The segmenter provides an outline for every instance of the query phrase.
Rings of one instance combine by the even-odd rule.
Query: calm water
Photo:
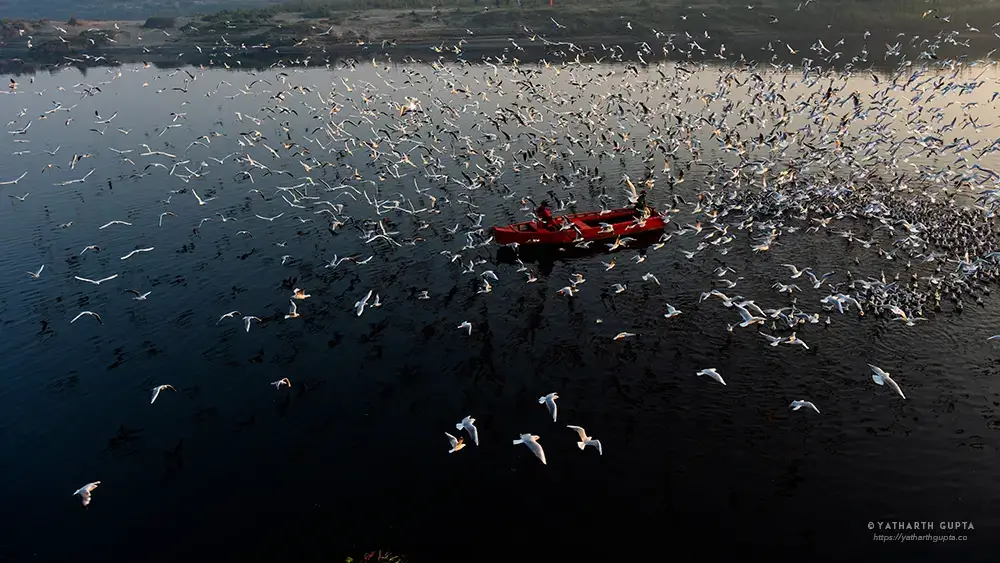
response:
[[[528,265],[540,280],[530,286],[515,265],[496,262],[496,244],[463,251],[472,210],[487,226],[521,219],[521,196],[572,195],[581,210],[595,209],[602,186],[622,205],[620,175],[642,178],[650,124],[673,134],[675,109],[710,117],[727,101],[706,99],[727,72],[709,68],[657,91],[613,65],[558,72],[541,66],[534,77],[505,68],[373,67],[370,62],[354,71],[292,70],[250,73],[186,69],[198,77],[183,92],[185,73],[139,68],[43,73],[0,101],[10,131],[32,124],[27,134],[0,136],[0,181],[27,174],[0,204],[0,348],[7,366],[0,396],[3,531],[0,560],[175,560],[212,554],[232,559],[265,553],[281,561],[333,561],[382,547],[427,561],[470,561],[502,553],[595,550],[629,557],[697,546],[705,554],[765,551],[784,558],[862,553],[892,560],[984,560],[998,548],[995,475],[998,441],[997,349],[984,339],[998,331],[997,304],[937,315],[914,327],[846,314],[798,331],[811,348],[770,347],[750,329],[725,330],[738,316],[715,300],[697,303],[721,264],[743,277],[734,291],[768,308],[789,304],[770,284],[790,281],[783,263],[862,275],[894,275],[903,266],[849,246],[828,232],[786,234],[770,252],[754,256],[742,230],[725,257],[709,251],[687,260],[702,235],[677,236],[639,265],[629,261],[635,250],[619,252],[616,269],[604,271],[605,254]],[[330,99],[343,109],[331,118],[360,143],[401,122],[420,142],[442,148],[443,174],[487,174],[489,150],[507,161],[498,180],[517,194],[507,199],[499,187],[471,191],[401,163],[399,179],[371,167],[370,149],[333,140],[318,128],[330,120]],[[934,70],[922,101],[899,91],[885,122],[895,140],[933,134],[906,114],[919,104],[937,128],[966,112],[987,126],[997,115],[992,86],[929,96],[934,85],[998,79],[992,68]],[[415,245],[366,244],[351,224],[332,234],[314,199],[290,208],[275,188],[305,183],[301,147],[334,166],[313,169],[307,194],[338,203],[356,220],[379,218],[364,196],[325,191],[320,179],[426,208],[438,197],[441,214],[386,212],[399,241],[422,237]],[[881,544],[872,540],[869,521],[972,521],[967,542]],[[826,89],[832,79],[760,68],[763,80],[782,83],[789,108]],[[568,138],[627,133],[635,147],[598,160]],[[482,444],[448,456],[445,436],[464,415],[475,416]],[[486,260],[498,277],[492,293],[477,295],[478,279],[441,252]],[[603,182],[542,185],[542,174],[569,174],[571,161],[600,170]],[[674,191],[690,202],[713,180],[696,164]],[[871,383],[868,362],[894,373],[907,395],[906,402]],[[510,144],[486,118],[502,107],[538,119],[522,128],[509,115]],[[904,168],[932,173],[954,164],[955,154],[909,156]],[[566,424],[579,424],[604,443],[604,455],[578,451]],[[539,434],[548,456],[547,467],[511,441],[524,432]],[[706,127],[696,133],[703,161],[730,160]],[[429,123],[394,117],[407,94],[420,98]],[[773,123],[761,103],[736,86],[725,97]],[[877,88],[864,72],[832,83],[865,96]],[[371,288],[385,303],[357,318],[351,306]],[[600,122],[573,113],[619,93]],[[300,319],[283,320],[293,286],[313,295],[299,304]],[[103,481],[86,510],[70,493],[93,479]],[[818,313],[823,292],[803,285],[799,308]],[[548,139],[538,154],[519,155],[530,127]],[[588,279],[572,301],[556,294],[576,271]],[[240,176],[246,155],[283,174]],[[992,143],[997,128],[988,126],[947,135]],[[537,397],[559,392],[559,423],[553,423]],[[823,414],[788,411],[793,399],[812,399]],[[727,387],[693,375],[705,367],[718,367]],[[671,197],[660,179],[649,200],[663,208]],[[240,316],[275,317],[244,332]],[[673,224],[702,221],[684,204]],[[334,255],[373,259],[325,268]],[[291,113],[268,112],[280,90]],[[103,326],[88,318],[69,321],[85,308],[101,314]],[[810,126],[808,112],[792,117],[788,130]],[[176,159],[178,175],[201,170],[189,183],[167,173]],[[176,386],[149,405],[151,386]],[[141,156],[143,143],[177,157]],[[661,317],[667,301],[684,312],[673,320]],[[119,112],[102,136],[93,112],[105,119]],[[55,101],[73,109],[39,118]],[[674,173],[692,158],[684,150],[673,159]],[[94,96],[81,96],[79,82],[101,87]],[[99,287],[76,280],[118,275]],[[623,295],[606,296],[613,283],[630,285]],[[152,295],[143,302],[122,291],[133,288]],[[293,381],[290,390],[268,385],[284,376]],[[466,319],[475,327],[470,337],[455,328]],[[640,280],[646,271],[656,273],[662,286]],[[989,154],[977,163],[988,169],[1000,165]],[[226,99],[257,78],[251,93]],[[235,309],[243,314],[216,324],[220,315]],[[753,79],[748,71],[733,71],[740,84]],[[52,185],[81,177],[93,168],[85,183]],[[871,234],[861,222],[839,226]],[[369,124],[358,114],[369,97]],[[69,169],[73,154],[92,154]],[[612,342],[620,330],[639,336]],[[25,275],[45,264],[40,280]],[[656,110],[643,118],[636,102]],[[211,142],[185,148],[203,134]],[[893,236],[873,234],[887,248]],[[120,258],[141,246],[155,250]],[[814,171],[838,165],[817,160]]]

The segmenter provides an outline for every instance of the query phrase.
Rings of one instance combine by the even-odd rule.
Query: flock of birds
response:
[[[696,303],[718,303],[733,315],[729,333],[752,328],[766,344],[812,350],[799,334],[811,325],[830,325],[834,316],[851,314],[914,326],[935,311],[960,311],[968,303],[983,304],[1000,272],[1000,241],[991,223],[1000,206],[1000,174],[980,164],[1000,149],[1000,139],[988,143],[970,137],[990,129],[975,112],[994,108],[996,79],[983,79],[992,63],[936,59],[939,48],[963,42],[959,30],[900,40],[922,51],[913,61],[899,45],[866,45],[856,54],[837,52],[844,42],[785,48],[810,54],[798,64],[752,63],[749,56],[707,52],[692,33],[663,34],[662,52],[681,62],[652,61],[659,51],[645,43],[635,46],[635,64],[623,45],[588,49],[524,28],[527,39],[543,38],[554,59],[531,65],[517,59],[518,43],[480,61],[464,60],[460,42],[429,65],[397,64],[386,51],[365,60],[325,61],[330,84],[303,83],[311,57],[275,64],[268,72],[229,74],[207,88],[193,88],[220,75],[203,67],[161,71],[145,65],[109,67],[106,80],[59,88],[51,107],[37,116],[18,110],[6,127],[18,150],[0,166],[5,191],[28,185],[35,190],[104,190],[93,178],[98,166],[78,171],[89,159],[112,158],[129,172],[106,180],[108,191],[148,178],[167,186],[159,216],[110,221],[95,230],[157,228],[174,221],[188,221],[194,238],[212,221],[234,238],[256,241],[254,224],[307,237],[304,225],[326,223],[318,232],[346,255],[315,263],[324,270],[359,268],[373,260],[392,260],[397,249],[420,246],[433,237],[453,247],[427,259],[453,265],[457,280],[468,279],[476,295],[490,294],[501,280],[499,260],[491,264],[490,220],[502,224],[532,213],[543,192],[561,212],[577,209],[577,194],[588,194],[584,204],[608,210],[634,203],[641,188],[669,225],[659,241],[647,247],[625,237],[606,244],[604,273],[617,268],[621,252],[635,252],[627,261],[640,265],[654,252],[672,253],[676,259],[717,265]],[[796,233],[820,233],[841,239],[850,251],[870,251],[898,271],[869,276],[784,263],[768,297],[753,299],[738,294],[744,282],[729,255],[754,257],[781,245],[796,246]],[[80,99],[109,96],[125,80],[129,88],[181,94],[181,106],[164,108],[164,125],[138,143],[115,113],[87,118],[74,111]],[[56,138],[35,136],[42,120],[88,129],[88,145],[70,155],[48,147],[42,171],[14,169],[35,145]],[[220,315],[214,324],[242,320],[244,328],[301,318],[308,290],[291,286],[288,312],[247,314],[236,309]],[[121,275],[74,276],[88,253],[101,253],[109,244],[99,240],[71,258],[66,283],[90,284],[99,292]],[[622,267],[623,278],[600,291],[602,301],[632,290],[631,283],[661,284],[652,270],[635,276]],[[406,298],[366,291],[349,310],[356,317]],[[184,105],[217,103],[224,115],[214,123],[188,121]],[[580,271],[552,294],[578,300],[587,277]],[[906,399],[898,383],[884,369],[869,363],[872,380]],[[286,240],[268,242],[281,266],[315,260],[285,253]],[[512,443],[526,446],[544,465],[546,458],[537,434],[523,433]],[[47,95],[11,79],[5,112],[25,94]],[[567,426],[578,435],[577,447],[604,448],[580,426]],[[479,446],[475,419],[468,415],[455,426]],[[547,280],[518,257],[518,270],[529,284]],[[117,288],[139,302],[157,298],[151,289]],[[143,245],[120,256],[120,264],[159,249]],[[723,374],[711,366],[695,373],[726,386]],[[86,507],[100,480],[75,491]],[[435,300],[431,287],[412,290],[410,300]],[[450,454],[465,448],[465,440],[446,432]],[[556,392],[539,398],[556,421]],[[87,316],[104,325],[98,310],[75,312],[70,324]],[[478,324],[465,319],[454,328],[471,338]],[[821,411],[812,401],[797,398],[788,408]],[[9,196],[16,207],[31,205],[30,192]],[[26,274],[34,281],[51,274],[44,264]],[[668,302],[662,316],[671,320],[685,313]],[[224,110],[238,97],[257,109]],[[152,389],[151,403],[174,386],[161,384]],[[693,169],[704,184],[681,186]],[[223,37],[217,53],[239,54]],[[871,70],[875,62],[893,66],[887,75]],[[600,250],[603,244],[583,241],[575,246]],[[622,331],[613,340],[633,339],[638,333]],[[271,383],[278,390],[293,383],[285,378]],[[71,221],[55,225],[60,229],[78,228]]]
[[[545,452],[539,440],[540,436],[528,433],[521,434],[519,438],[513,441],[514,445],[525,445],[543,464],[547,464]],[[595,439],[587,434],[585,429],[579,426],[567,425],[568,429],[573,430],[579,438],[576,446],[582,451],[588,446],[594,447],[599,455],[603,455],[603,448],[600,440]],[[468,434],[470,439],[475,446],[479,446],[479,439],[478,430],[474,424],[476,420],[470,416],[466,416],[463,420],[456,424],[456,430],[465,430]],[[559,398],[558,393],[550,393],[539,398],[538,403],[546,406],[552,418],[553,422],[557,422],[558,408],[555,401]],[[447,432],[445,434],[449,442],[450,448],[448,453],[453,453],[463,449],[466,445],[463,438],[458,438]]]

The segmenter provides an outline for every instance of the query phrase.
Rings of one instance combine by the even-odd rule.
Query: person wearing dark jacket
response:
[[[635,203],[635,210],[641,214],[648,214],[649,210],[646,201],[646,197],[647,193],[646,190],[642,190],[639,194]]]

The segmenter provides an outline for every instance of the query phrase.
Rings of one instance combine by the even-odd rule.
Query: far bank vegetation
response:
[[[164,16],[154,16],[147,19],[141,27],[145,29],[171,29],[175,27],[177,18]]]

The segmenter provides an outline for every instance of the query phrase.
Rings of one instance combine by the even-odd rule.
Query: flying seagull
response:
[[[557,406],[555,402],[559,397],[557,393],[550,393],[544,396],[543,396],[538,399],[539,404],[545,404],[547,407],[551,415],[554,422],[556,421],[557,417]]]
[[[462,438],[457,438],[449,433],[446,432],[445,434],[449,440],[451,448],[448,453],[453,453],[460,450],[464,448],[466,444]]]
[[[726,384],[721,376],[717,371],[716,368],[706,368],[708,369],[703,369],[697,372],[696,375],[704,375],[708,376],[717,381],[723,385],[727,385]]]
[[[586,435],[586,431],[582,427],[570,425],[567,425],[567,428],[574,430],[579,436],[581,440],[576,443],[580,450],[584,450],[586,446],[592,446],[596,448],[600,455],[603,455],[601,440],[597,440],[592,437]]]
[[[151,293],[151,291],[145,293],[141,293],[137,290],[133,289],[128,289],[122,293],[131,293],[135,295],[134,300],[146,300]]]
[[[259,322],[262,320],[258,317],[254,316],[245,316],[243,318],[246,332],[250,332],[251,322],[255,320]]]
[[[238,311],[232,311],[230,312],[225,314],[221,316],[217,322],[217,326],[223,320],[227,318],[234,318],[235,316],[240,314],[240,312]]]
[[[162,391],[167,389],[175,391],[177,390],[171,385],[167,384],[168,385],[158,385],[152,389],[152,395],[151,399],[150,404],[153,404],[156,400],[161,392]]]
[[[872,378],[875,383],[879,385],[885,385],[887,384],[904,399],[906,398],[899,386],[891,377],[889,373],[874,365],[868,364],[873,372]]]
[[[518,445],[523,444],[529,448],[535,456],[539,458],[543,465],[547,465],[544,451],[538,440],[540,436],[528,434],[521,434],[519,439],[513,441],[513,445]]]
[[[479,445],[478,435],[478,431],[474,424],[476,420],[470,416],[465,416],[462,421],[456,424],[456,430],[466,430],[473,443],[477,446]]]
[[[100,316],[100,315],[94,312],[88,311],[82,311],[75,317],[71,320],[71,324],[75,322],[82,317],[86,315],[90,316],[94,318],[103,326],[103,321]]]
[[[814,410],[815,412],[820,413],[819,409],[815,406],[812,402],[804,400],[795,400],[790,404],[790,408],[794,411],[797,411],[804,407],[808,409],[810,408]]]
[[[77,490],[73,494],[74,496],[79,495],[81,498],[81,504],[85,507],[89,505],[91,501],[91,494],[101,483],[101,481],[96,481],[87,484]]]

